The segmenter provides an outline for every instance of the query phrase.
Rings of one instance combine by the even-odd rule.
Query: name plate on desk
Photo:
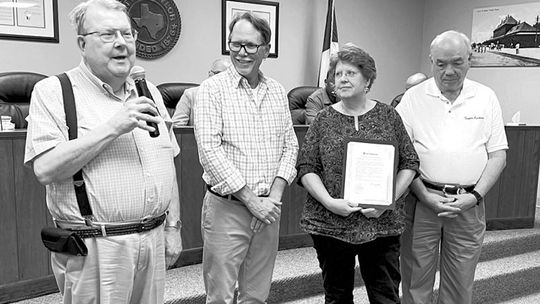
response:
[[[346,143],[344,159],[344,172],[342,193],[343,198],[351,201],[365,208],[380,208],[389,209],[393,208],[394,203],[397,154],[397,145],[391,142],[353,139],[349,139]]]

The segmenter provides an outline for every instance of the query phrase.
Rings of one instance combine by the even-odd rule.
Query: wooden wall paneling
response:
[[[501,181],[506,170],[503,170],[501,175],[490,190],[485,197],[485,213],[486,219],[497,218],[497,214],[499,206],[502,203],[500,199],[501,185]]]
[[[523,139],[519,159],[520,168],[518,172],[521,182],[516,184],[515,183],[516,200],[513,206],[512,213],[515,217],[519,217],[526,216],[526,213],[523,214],[519,212],[521,210],[520,206],[526,206],[528,199],[528,194],[524,191],[530,187],[529,175],[531,171],[527,161],[531,159],[530,154],[532,154],[531,148],[533,147],[534,143],[531,146],[530,139],[526,130],[519,130],[520,137],[524,138]],[[534,185],[535,187],[538,185]]]
[[[289,220],[289,226],[290,226],[289,230],[291,234],[304,233],[299,224],[301,217],[303,209],[307,196],[307,191],[302,187],[297,184],[297,178],[290,187],[291,198],[290,203],[290,210],[291,216]]]
[[[180,157],[176,162],[181,164],[175,169],[179,172],[181,187],[180,199],[181,209],[181,216],[183,224],[182,233],[184,248],[187,249],[202,247],[202,238],[200,228],[202,202],[205,191],[205,185],[202,179],[202,168],[199,162],[196,141],[193,132],[193,128],[183,128],[181,129],[175,129],[177,139],[181,145]]]
[[[500,176],[486,195],[484,200],[485,208],[485,215],[486,219],[496,218],[499,210],[499,206],[502,202],[500,198],[501,193],[502,189],[501,184],[501,180],[505,179],[506,169],[504,169]],[[508,162],[508,156],[509,150],[507,150],[507,164]],[[512,147],[509,148],[512,149]],[[488,225],[489,228],[489,222]],[[508,133],[507,136],[508,138]]]
[[[296,179],[294,179],[291,185],[287,186],[285,190],[284,194],[282,198],[283,205],[282,206],[282,211],[280,223],[280,240],[284,238],[281,237],[291,234],[299,233],[298,223],[297,222],[298,214],[296,213],[298,205],[298,199],[296,195],[297,193]],[[303,135],[299,135],[295,132],[297,137],[297,141],[303,140]],[[296,128],[295,127],[295,131],[298,131]],[[300,202],[302,204],[304,203]]]
[[[533,155],[534,155],[532,167],[535,173],[532,178],[532,182],[537,186],[540,181],[540,126],[535,130],[526,130],[529,132],[535,134],[531,136],[534,140],[535,144]],[[533,196],[534,203],[530,204],[528,212],[534,215],[536,214],[536,203],[538,198],[540,194],[538,192],[538,187],[535,187]]]
[[[523,198],[523,202],[516,205],[516,213],[521,217],[531,217],[532,225],[534,222],[535,208],[537,196],[538,176],[540,157],[540,133],[533,130],[528,129],[522,131],[525,135],[524,158],[520,161],[523,163],[524,170],[522,176],[522,182],[519,190]]]
[[[0,242],[1,246],[0,255],[0,285],[17,281],[19,278],[18,270],[19,266],[17,258],[18,257],[16,211],[14,166],[12,161],[13,157],[12,139],[8,138],[0,138]]]
[[[283,199],[282,215],[281,222],[280,231],[280,235],[285,235],[302,233],[304,232],[300,229],[299,222],[304,202],[302,198],[305,191],[296,184],[296,178],[293,183],[287,189],[287,200]]]
[[[291,204],[293,217],[290,224],[292,227],[291,232],[296,234],[301,233],[305,233],[300,227],[299,225],[304,204],[307,198],[307,191],[301,186],[297,184],[298,175],[297,177],[291,186],[291,197],[292,195]],[[295,127],[295,131],[299,145],[299,149],[303,144],[305,135],[308,129],[308,126]]]
[[[523,157],[524,134],[518,130],[510,128],[507,128],[507,137],[509,145],[509,149],[507,155],[507,166],[504,173],[505,173],[501,178],[501,189],[500,193],[501,195],[500,199],[502,203],[498,205],[497,218],[500,219],[510,219],[515,217],[514,209],[513,205],[520,199],[517,189],[519,189],[520,178],[519,178],[523,169],[523,164],[521,161]]]
[[[7,303],[12,303],[12,302],[36,297],[48,294],[59,291],[57,287],[56,282],[53,275],[48,275],[42,277],[33,279],[15,282],[13,283],[0,285],[0,304]]]
[[[280,225],[279,234],[280,236],[288,234],[290,229],[289,225],[290,217],[292,217],[291,210],[291,203],[290,205],[291,199],[291,195],[290,186],[286,186],[281,199],[282,204],[281,206]]]
[[[295,179],[291,185],[286,189],[289,197],[287,202],[285,202],[287,209],[287,217],[281,221],[280,238],[280,244],[279,246],[280,250],[300,247],[311,246],[312,242],[308,234],[301,229],[299,224],[306,197],[306,190],[297,184],[297,179]],[[303,142],[305,134],[309,126],[295,126],[295,132],[300,148]],[[286,226],[286,230],[282,228]]]
[[[49,254],[45,247],[41,244],[40,232],[41,228],[47,225],[47,219],[48,213],[45,200],[45,188],[37,180],[32,170],[23,166],[24,157],[25,139],[20,139],[14,140],[14,154],[16,190],[17,218],[17,224],[19,255],[19,263],[20,279],[25,280],[42,277],[49,274]]]

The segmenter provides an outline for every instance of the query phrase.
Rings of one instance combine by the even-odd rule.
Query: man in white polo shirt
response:
[[[433,77],[406,91],[397,109],[411,138],[420,159],[420,177],[414,180],[411,186],[413,193],[408,201],[406,230],[402,237],[401,267],[402,275],[403,303],[431,303],[438,258],[440,254],[440,272],[439,303],[471,304],[475,269],[479,258],[485,231],[485,211],[483,198],[496,181],[506,164],[506,151],[508,147],[499,103],[495,94],[490,88],[465,78],[470,65],[472,51],[469,39],[464,34],[453,31],[447,31],[437,36],[431,43],[430,54]]]

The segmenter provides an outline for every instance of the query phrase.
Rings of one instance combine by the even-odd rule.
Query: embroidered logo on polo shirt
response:
[[[467,120],[481,120],[485,119],[485,117],[479,116],[465,116],[464,119]]]

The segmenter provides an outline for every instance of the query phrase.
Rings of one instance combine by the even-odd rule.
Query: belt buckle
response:
[[[442,191],[444,195],[448,195],[447,189],[455,189],[456,187],[457,186],[451,185],[445,184],[444,186],[443,184]]]
[[[147,227],[147,226],[154,218],[147,216],[140,221],[138,226],[136,227],[136,231],[139,233],[144,232]]]

